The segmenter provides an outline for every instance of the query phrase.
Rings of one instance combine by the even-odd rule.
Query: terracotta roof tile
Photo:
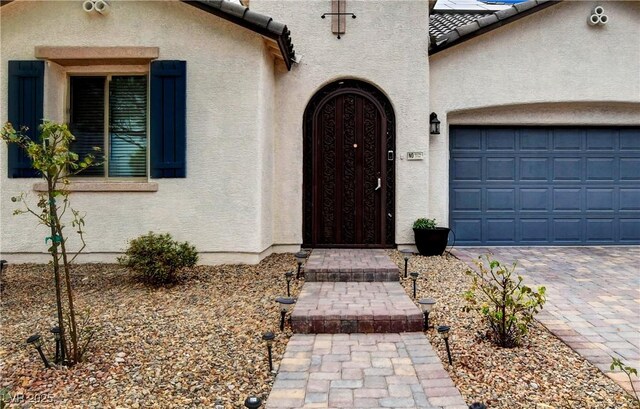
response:
[[[445,34],[453,30],[458,27],[465,25],[472,22],[485,15],[480,13],[438,13],[431,15],[430,20],[429,32],[430,36],[435,37],[439,35]]]
[[[433,11],[430,17],[429,36],[430,34],[430,55],[463,41],[506,24],[560,2],[560,0],[529,0],[505,9],[490,13],[466,12],[440,12],[437,10]]]

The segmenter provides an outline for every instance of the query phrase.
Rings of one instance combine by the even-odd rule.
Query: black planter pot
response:
[[[427,256],[434,256],[443,254],[447,246],[450,229],[445,227],[437,227],[434,229],[414,229],[415,243],[420,255]]]

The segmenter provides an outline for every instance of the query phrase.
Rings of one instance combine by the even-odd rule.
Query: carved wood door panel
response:
[[[388,140],[388,119],[383,107],[374,97],[360,89],[343,88],[326,96],[316,105],[308,129],[311,134],[310,152],[304,152],[311,155],[309,170],[312,175],[305,175],[305,219],[310,218],[310,226],[305,226],[305,243],[315,247],[388,247],[393,245],[393,159],[388,152],[393,150],[393,141]]]

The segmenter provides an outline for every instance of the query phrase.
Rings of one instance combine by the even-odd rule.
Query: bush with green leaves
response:
[[[535,316],[543,307],[546,300],[546,289],[542,286],[535,290],[523,284],[523,278],[519,275],[513,279],[516,263],[505,265],[487,255],[485,257],[487,265],[483,261],[483,257],[479,256],[475,263],[478,269],[469,269],[466,274],[472,277],[472,288],[463,294],[468,303],[464,308],[467,311],[475,310],[480,312],[487,322],[490,329],[489,333],[491,340],[501,347],[514,347],[520,344],[522,339],[528,332],[529,327]]]
[[[198,255],[195,247],[186,242],[180,243],[174,240],[170,234],[156,234],[152,232],[130,241],[129,246],[124,255],[118,259],[119,263],[140,274],[144,281],[153,284],[167,284],[175,281],[180,270],[186,267],[192,267],[198,262]]]
[[[432,230],[436,228],[437,224],[436,219],[419,218],[414,222],[413,227],[415,229]]]

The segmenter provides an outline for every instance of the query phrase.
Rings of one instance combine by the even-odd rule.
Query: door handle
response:
[[[375,189],[376,191],[380,189],[381,187],[381,179],[379,176],[377,179],[377,187]]]

